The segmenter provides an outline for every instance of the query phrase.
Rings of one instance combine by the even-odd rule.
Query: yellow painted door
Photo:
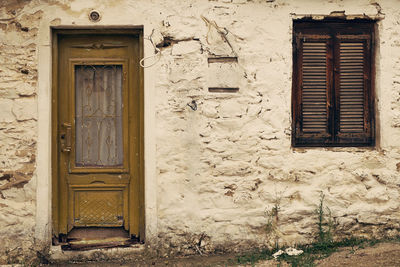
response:
[[[56,104],[57,108],[58,192],[58,208],[57,212],[58,234],[68,234],[73,228],[92,227],[120,227],[128,231],[132,235],[139,237],[139,225],[141,221],[139,208],[141,191],[140,187],[141,131],[141,101],[139,65],[139,40],[136,36],[109,34],[93,34],[58,35],[58,82]]]

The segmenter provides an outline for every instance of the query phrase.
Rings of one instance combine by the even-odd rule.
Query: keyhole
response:
[[[65,138],[65,134],[62,134],[61,137],[62,140],[66,139]]]

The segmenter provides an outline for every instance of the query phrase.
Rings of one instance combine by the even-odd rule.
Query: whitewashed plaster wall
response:
[[[104,1],[28,0],[19,2],[0,0],[0,237],[0,263],[20,260],[34,253],[33,239],[50,244],[50,208],[51,192],[50,161],[51,51],[50,26],[143,25],[145,36],[162,46],[160,60],[153,66],[145,69],[145,154],[146,242],[167,251],[196,254],[195,243],[204,253],[219,250],[243,250],[256,246],[267,246],[279,239],[280,244],[311,243],[317,229],[315,211],[322,191],[336,225],[336,236],[363,235],[369,237],[398,234],[400,227],[400,103],[400,2],[396,0],[368,1],[335,0],[329,1],[307,0],[298,1],[224,0],[217,1],[195,0],[166,1],[160,0],[114,0]],[[376,65],[376,94],[377,146],[373,148],[332,148],[292,149],[291,135],[292,21],[300,14],[326,14],[344,10],[347,15],[364,14],[381,19],[377,22]],[[280,207],[277,235],[267,234],[265,228],[268,219],[264,214],[278,202]],[[237,56],[238,63],[208,63],[208,58],[216,56]],[[207,88],[217,86],[240,87],[237,93],[210,93]],[[102,15],[101,22],[95,23],[88,21],[88,11],[97,9]],[[145,56],[153,55],[154,50],[149,40],[145,40]],[[195,99],[198,110],[193,110],[188,106]]]

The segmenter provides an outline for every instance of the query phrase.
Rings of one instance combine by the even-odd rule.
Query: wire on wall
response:
[[[139,62],[140,66],[144,68],[148,68],[154,66],[160,60],[161,56],[161,50],[158,48],[157,48],[152,39],[153,33],[154,33],[154,29],[153,28],[152,32],[149,37],[144,37],[144,39],[146,39],[150,41],[155,51],[155,54],[153,55],[142,58]],[[152,63],[146,66],[144,63],[147,59],[151,59],[149,58],[155,58],[156,60]]]

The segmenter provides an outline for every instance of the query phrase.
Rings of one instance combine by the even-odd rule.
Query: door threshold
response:
[[[130,237],[128,232],[121,227],[91,227],[87,228],[83,227],[81,228],[75,228],[71,230],[66,239],[66,243],[61,245],[62,250],[87,250],[103,248],[126,247],[139,243],[139,239]]]
[[[50,247],[49,256],[49,261],[53,264],[60,264],[60,266],[64,266],[61,264],[68,262],[83,262],[85,263],[93,261],[99,261],[103,260],[112,261],[132,261],[136,259],[141,258],[145,253],[146,245],[141,243],[133,244],[127,247],[98,248],[89,249],[83,250],[62,250],[60,245]]]
[[[106,238],[108,239],[96,240],[87,240],[71,241],[66,244],[61,246],[62,250],[78,250],[82,251],[85,250],[89,250],[103,248],[125,247],[127,247],[135,243],[134,241],[130,239],[118,238]]]

